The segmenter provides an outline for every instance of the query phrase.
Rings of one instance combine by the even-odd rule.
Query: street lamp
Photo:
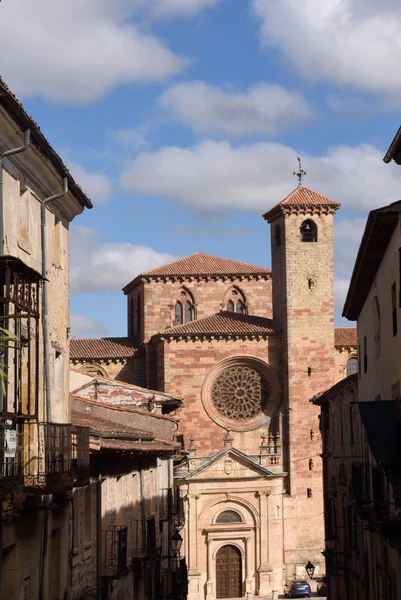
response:
[[[307,564],[305,567],[306,572],[310,579],[313,580],[313,576],[315,571],[315,567],[309,560]]]
[[[178,530],[176,530],[174,534],[172,536],[170,540],[171,544],[171,548],[174,554],[175,555],[179,554],[183,539],[180,534]]]

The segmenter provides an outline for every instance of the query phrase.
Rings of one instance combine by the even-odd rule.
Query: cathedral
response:
[[[185,459],[175,467],[175,478],[185,513],[182,550],[188,569],[188,600],[266,596],[274,591],[282,593],[284,583],[296,577],[306,578],[305,565],[310,560],[316,567],[315,576],[324,574],[324,533],[321,446],[318,409],[310,400],[356,369],[356,336],[354,328],[334,328],[333,265],[333,218],[340,205],[300,185],[292,193],[262,216],[270,226],[272,269],[200,253],[196,253],[142,273],[124,287],[128,310],[128,337],[93,340],[71,340],[71,361],[76,367],[183,398],[183,403],[176,413],[180,423],[177,435],[185,449]]]

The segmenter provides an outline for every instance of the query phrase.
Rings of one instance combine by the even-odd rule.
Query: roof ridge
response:
[[[73,393],[69,395],[72,398],[83,403],[88,403],[110,409],[120,411],[133,412],[160,419],[165,419],[177,423],[178,419],[171,417],[167,415],[162,415],[155,413],[148,412],[148,411],[125,405],[111,404],[89,398],[85,398]]]

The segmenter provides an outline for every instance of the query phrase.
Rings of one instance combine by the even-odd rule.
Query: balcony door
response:
[[[234,545],[225,545],[218,550],[216,558],[216,598],[238,598],[242,597],[242,559],[240,551]]]

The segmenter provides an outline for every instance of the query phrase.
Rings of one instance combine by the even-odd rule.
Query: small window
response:
[[[188,301],[186,301],[184,307],[184,322],[186,323],[192,321],[192,316],[193,310],[192,303],[191,303]]]
[[[396,283],[394,282],[391,287],[391,291],[392,311],[392,325],[393,337],[397,335],[398,328],[397,323],[397,311],[396,290]]]
[[[367,336],[364,336],[364,341],[363,345],[364,349],[364,355],[363,359],[364,365],[364,373],[367,373],[368,365],[367,345]]]
[[[312,498],[313,494],[312,495],[312,490],[311,488],[307,488],[307,498]]]
[[[180,325],[183,323],[183,308],[182,303],[178,301],[175,305],[174,320],[174,324],[175,326]]]
[[[275,230],[275,243],[276,247],[277,247],[281,246],[281,230],[280,225],[276,225]]]
[[[300,242],[317,242],[317,226],[313,220],[308,219],[301,224],[300,231]]]
[[[358,359],[355,357],[350,357],[347,362],[346,369],[346,375],[349,376],[358,372]]]
[[[313,471],[314,469],[314,463],[312,458],[310,459],[309,460],[309,471]]]
[[[226,307],[228,312],[234,312],[234,304],[230,299],[227,303],[227,307]]]
[[[216,520],[216,523],[237,523],[242,522],[242,518],[241,518],[240,514],[235,511],[231,510],[226,510],[219,514]]]
[[[235,312],[237,313],[244,314],[245,312],[245,307],[242,301],[238,300],[236,303]]]

